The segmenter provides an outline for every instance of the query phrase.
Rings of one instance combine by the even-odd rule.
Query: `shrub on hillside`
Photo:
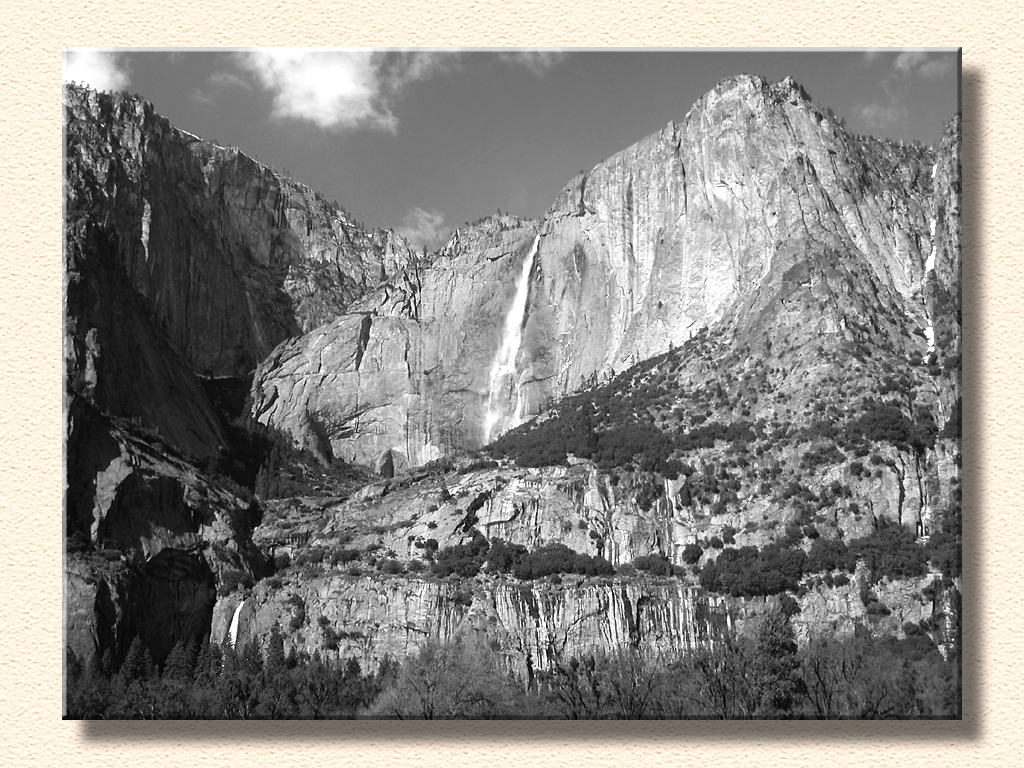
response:
[[[787,549],[774,544],[769,544],[761,550],[751,546],[723,549],[715,561],[705,564],[700,573],[701,585],[709,591],[740,597],[767,596],[796,590],[803,575],[807,557],[801,549]]]
[[[464,577],[474,576],[480,571],[489,548],[486,538],[477,532],[470,543],[450,546],[438,550],[433,567],[433,571],[440,576],[456,575]]]
[[[885,577],[892,579],[921,577],[927,571],[928,551],[918,543],[913,533],[903,526],[889,523],[883,519],[879,519],[878,529],[869,536],[853,540],[849,545],[850,551],[858,558],[863,558],[871,571],[873,582]]]
[[[672,565],[667,558],[660,554],[640,555],[633,560],[633,564],[636,569],[647,572],[656,576],[673,576],[674,570]]]
[[[512,572],[519,579],[535,579],[555,574],[568,573],[575,573],[588,576],[609,576],[614,574],[614,567],[605,558],[578,553],[560,543],[553,543],[544,546],[519,559],[513,567]]]
[[[699,544],[693,543],[689,543],[683,549],[682,554],[682,558],[685,563],[691,565],[695,565],[700,559],[703,553],[703,549]]]

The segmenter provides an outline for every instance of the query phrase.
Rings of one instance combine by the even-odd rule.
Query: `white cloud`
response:
[[[393,108],[407,85],[460,70],[465,62],[466,51],[376,51],[364,49],[335,50],[325,49],[257,49],[235,55],[235,63],[273,96],[273,115],[278,118],[308,121],[326,129],[343,130],[366,129],[396,132],[398,124]],[[508,65],[523,66],[539,76],[569,55],[558,51],[509,51],[499,53],[496,59]],[[211,86],[230,85],[230,73],[220,72],[211,79]]]
[[[125,90],[130,82],[130,69],[127,64],[124,53],[95,49],[65,49],[63,56],[63,81],[84,83],[97,90],[106,91]]]
[[[928,57],[927,53],[923,51],[905,51],[897,56],[894,62],[894,68],[901,73],[908,74],[912,73],[915,69],[926,61]]]
[[[351,129],[362,128],[394,132],[399,123],[393,113],[394,105],[406,84],[448,72],[460,66],[460,55],[441,52],[302,49],[261,49],[238,54],[235,61],[274,96],[274,117],[308,121],[326,129]],[[213,85],[232,85],[230,73],[221,72],[214,76]]]
[[[431,251],[443,245],[451,234],[451,227],[446,226],[443,214],[433,209],[427,210],[415,206],[406,214],[397,232],[408,240],[414,249],[418,250],[424,247]]]
[[[883,130],[900,122],[906,115],[906,109],[894,101],[890,101],[888,104],[872,103],[864,106],[860,106],[855,109],[855,114],[870,127],[876,130]]]
[[[459,52],[403,51],[381,51],[374,54],[374,61],[383,88],[396,96],[408,83],[426,80],[437,75],[448,74],[462,68],[463,54]]]
[[[904,76],[916,74],[930,78],[938,77],[951,71],[956,61],[955,55],[942,53],[934,55],[926,51],[915,50],[901,52],[894,60],[894,71]]]
[[[216,92],[229,88],[238,88],[251,91],[254,86],[250,81],[236,73],[224,70],[220,70],[211,75],[206,86],[196,89],[191,96],[195,102],[208,106],[216,106]]]
[[[214,73],[210,78],[210,84],[218,88],[233,87],[238,87],[247,90],[252,88],[251,83],[244,78],[232,72],[222,70]]]
[[[366,127],[393,132],[398,124],[383,93],[371,51],[356,50],[336,51],[319,51],[303,49],[264,49],[239,54],[238,62],[258,79],[262,86],[274,94],[274,117],[309,121],[323,128],[347,128]]]
[[[956,59],[955,55],[942,55],[925,63],[919,69],[920,74],[926,77],[933,78],[944,75],[952,71],[956,63]]]
[[[563,51],[514,51],[499,54],[499,60],[508,64],[524,66],[540,77],[549,69],[564,60],[569,54]]]

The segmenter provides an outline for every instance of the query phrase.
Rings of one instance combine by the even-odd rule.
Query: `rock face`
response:
[[[961,122],[959,114],[948,125],[932,171],[934,192],[932,206],[932,248],[927,261],[924,282],[924,292],[928,299],[929,351],[935,354],[935,364],[940,366],[942,416],[949,419],[953,403],[961,394],[960,386],[962,329],[961,278],[961,233],[960,229],[961,167],[960,160]]]
[[[428,638],[447,642],[460,637],[478,637],[503,658],[508,669],[528,681],[534,672],[604,649],[637,649],[645,659],[674,659],[714,643],[728,628],[746,632],[775,600],[744,601],[710,595],[670,579],[637,581],[567,577],[558,585],[480,578],[470,582],[335,575],[289,581],[275,588],[265,581],[246,596],[236,595],[217,602],[211,632],[213,641],[240,646],[254,639],[259,644],[276,624],[284,635],[286,647],[330,657],[357,659],[363,668],[377,668],[385,657],[401,659],[416,653]],[[845,588],[810,592],[800,600],[801,612],[793,621],[799,640],[828,632],[847,637],[868,617],[855,581]],[[920,596],[927,581],[885,583],[875,590],[893,612],[886,617],[872,619],[877,631],[901,632],[903,624],[943,616],[947,607],[941,594],[933,600]]]
[[[192,372],[152,325],[143,301],[132,289],[118,263],[120,244],[115,234],[84,220],[68,224],[65,233],[66,274],[65,369],[68,397],[85,403],[107,415],[133,421],[161,435],[184,453],[204,460],[216,456],[225,441],[219,418]],[[79,443],[75,419],[66,419],[69,440],[83,449],[74,451],[76,457],[88,455],[89,438]]]
[[[203,634],[210,621],[218,575],[230,567],[251,576],[262,568],[262,556],[251,545],[248,502],[214,487],[195,468],[214,465],[228,447],[221,419],[197,377],[249,374],[281,340],[323,324],[384,281],[414,281],[420,262],[404,240],[391,232],[367,231],[334,204],[241,154],[174,128],[139,98],[65,87],[65,434],[67,449],[66,510],[71,548],[106,549],[120,566],[102,568],[83,582],[88,555],[68,563],[70,615],[93,617],[70,625],[69,643],[77,649],[122,655],[134,634],[141,634],[158,660],[179,639]]]
[[[778,294],[786,280],[797,285],[822,270],[827,291],[829,272],[848,283],[840,293],[864,303],[877,299],[869,314],[885,313],[923,328],[927,325],[921,286],[931,242],[929,227],[932,155],[929,150],[897,146],[846,133],[835,120],[822,114],[792,80],[773,85],[748,75],[723,82],[694,105],[685,118],[572,180],[536,227],[539,239],[521,323],[521,337],[502,423],[506,429],[539,412],[555,398],[681,343],[698,331],[742,318],[752,327],[767,293]],[[492,236],[460,232],[432,267],[421,274],[419,311],[406,323],[372,329],[374,348],[384,350],[392,327],[398,348],[423,349],[422,367],[412,366],[402,394],[409,403],[380,418],[360,419],[357,431],[328,435],[336,453],[359,460],[377,460],[385,450],[396,450],[413,463],[458,448],[471,448],[484,443],[490,372],[503,343],[493,318],[508,315],[521,267],[531,248],[527,231],[496,249]],[[260,369],[253,386],[254,414],[309,441],[306,411],[318,412],[320,420],[347,424],[359,419],[361,399],[348,395],[310,408],[311,396],[275,397],[291,381],[321,372],[320,348],[342,346],[341,358],[354,360],[363,343],[354,318],[295,342]],[[837,331],[842,318],[836,315],[829,326],[804,328],[805,333]],[[423,396],[440,391],[438,406],[422,409]],[[845,307],[854,316],[864,306]]]
[[[491,579],[463,585],[441,581],[337,577],[291,583],[278,590],[259,588],[242,602],[227,600],[218,605],[213,638],[240,643],[265,637],[277,622],[291,645],[308,652],[330,653],[329,640],[336,639],[336,651],[342,658],[354,656],[367,668],[376,668],[385,655],[401,659],[415,652],[428,637],[449,640],[461,635],[478,634],[505,657],[509,667],[526,678],[533,669],[546,669],[554,662],[606,647],[637,648],[649,658],[683,654],[706,643],[729,623],[728,611],[725,605],[668,580],[662,585],[603,582],[568,584],[563,586],[516,584]]]
[[[65,570],[66,637],[69,647],[84,658],[110,651],[116,660],[123,657],[135,635],[141,636],[157,662],[161,662],[177,642],[205,635],[216,600],[216,585],[229,570],[256,577],[266,570],[265,558],[252,544],[251,529],[258,522],[249,503],[213,485],[189,464],[164,453],[145,435],[139,436],[109,423],[98,411],[79,400],[71,408],[66,516],[69,547]]]
[[[507,217],[488,220],[473,230],[458,233],[414,283],[386,284],[359,302],[357,314],[347,314],[305,335],[283,343],[270,354],[255,375],[252,392],[252,415],[259,421],[291,432],[301,445],[349,461],[377,468],[390,457],[395,469],[418,464],[480,444],[493,353],[500,345],[503,320],[513,290],[514,274],[520,269],[535,236],[534,224]]]
[[[64,87],[67,215],[70,222],[82,216],[116,237],[118,261],[134,290],[143,298],[170,345],[198,374],[211,375],[248,374],[281,340],[322,325],[378,284],[418,268],[417,259],[405,240],[392,232],[367,231],[337,206],[302,185],[286,179],[235,149],[222,147],[178,129],[154,112],[152,105],[124,94],[104,94],[72,86]]]

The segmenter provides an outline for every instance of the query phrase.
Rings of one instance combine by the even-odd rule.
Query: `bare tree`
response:
[[[398,719],[489,719],[503,716],[509,699],[508,682],[499,669],[497,660],[487,647],[467,640],[458,640],[446,645],[431,639],[421,647],[419,654],[403,664],[394,686],[384,694],[377,708],[379,714]]]

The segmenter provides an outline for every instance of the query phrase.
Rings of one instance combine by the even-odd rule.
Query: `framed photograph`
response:
[[[786,50],[434,49],[65,49],[64,54],[64,712],[66,719],[959,719],[961,715],[961,66],[959,49]]]

